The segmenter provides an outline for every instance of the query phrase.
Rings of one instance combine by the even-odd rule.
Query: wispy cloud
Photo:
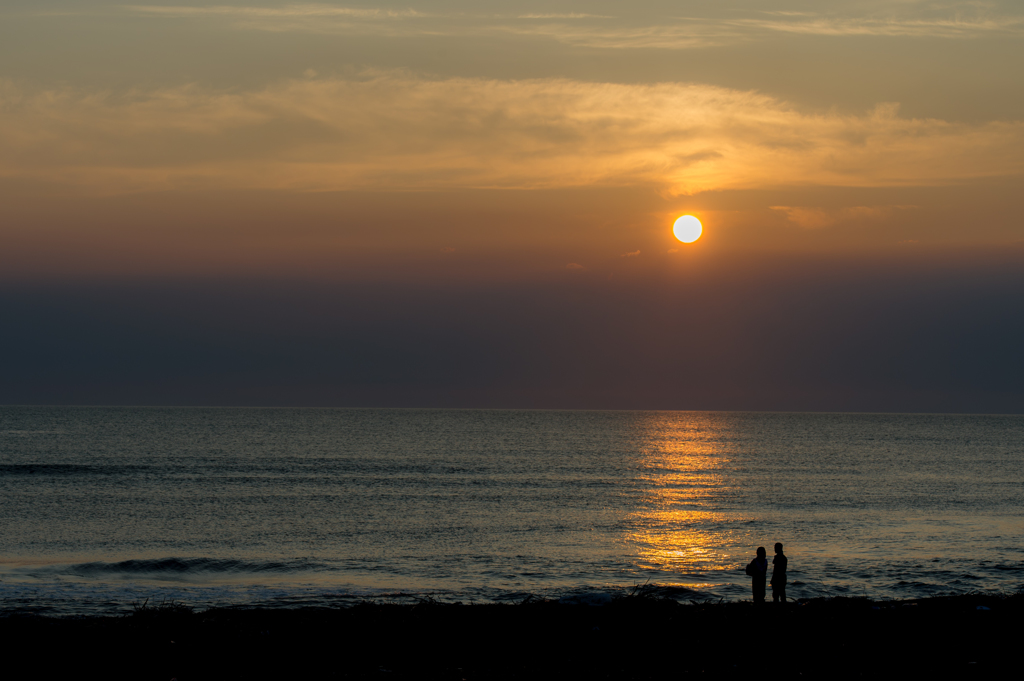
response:
[[[351,8],[320,4],[292,4],[278,7],[260,7],[223,5],[217,6],[170,6],[126,5],[122,8],[133,13],[167,17],[252,17],[269,18],[292,17],[353,17],[371,19],[390,19],[427,16],[423,13],[412,9],[377,9]]]
[[[227,26],[235,29],[282,33],[309,33],[351,35],[374,35],[400,37],[428,34],[444,34],[443,21],[439,32],[437,22],[424,25],[423,20],[430,15],[411,9],[373,9],[341,7],[319,4],[294,4],[275,7],[216,6],[205,7],[185,6],[126,6],[122,8],[132,13],[155,18],[171,18],[226,22]]]
[[[1000,33],[1017,34],[1024,32],[1024,17],[1008,17],[968,19],[953,18],[943,19],[919,19],[854,17],[850,18],[834,17],[802,18],[798,20],[746,19],[730,21],[729,25],[764,31],[826,36],[871,36],[951,38],[971,38]]]
[[[779,100],[757,93],[693,84],[628,85],[567,80],[426,79],[401,72],[377,72],[350,79],[301,78],[250,91],[222,91],[194,87],[120,93],[67,90],[31,90],[0,80],[0,176],[30,178],[101,193],[196,187],[325,191],[359,189],[510,188],[649,185],[672,195],[712,190],[810,185],[845,186],[923,186],[1024,173],[1024,122],[1004,122],[975,125],[901,117],[896,105],[883,105],[858,116],[806,114]]]
[[[541,13],[504,17],[487,14],[427,14],[415,10],[359,9],[317,4],[296,4],[277,7],[213,6],[122,6],[125,11],[155,18],[182,18],[220,20],[237,29],[276,32],[306,32],[326,34],[368,34],[394,37],[435,36],[480,36],[511,35],[543,37],[574,46],[613,48],[644,47],[683,49],[723,44],[726,38],[738,38],[737,29],[693,20],[627,27],[611,25],[605,20],[615,17],[580,13]]]
[[[534,25],[511,25],[490,27],[490,31],[520,35],[545,37],[569,45],[580,47],[615,49],[625,48],[690,49],[725,45],[746,39],[742,32],[735,27],[711,22],[691,20],[674,24],[631,27],[590,24],[586,25],[553,22]]]
[[[519,19],[588,19],[592,18],[601,19],[610,19],[615,17],[607,15],[600,15],[581,13],[565,13],[561,14],[553,13],[534,13],[530,14],[517,15]]]
[[[798,206],[771,206],[769,209],[785,213],[789,221],[801,227],[812,229],[829,226],[847,220],[883,219],[897,211],[914,208],[914,206],[858,206],[835,208],[829,208]]]
[[[794,16],[799,17],[816,16],[816,13],[812,12],[796,11],[772,10],[761,10],[760,13],[765,15],[776,16]]]
[[[728,16],[666,17],[646,23],[626,20],[610,22],[611,16],[582,13],[530,13],[506,17],[490,14],[431,14],[412,9],[368,9],[319,4],[287,4],[274,7],[221,5],[208,6],[148,5],[124,5],[122,11],[155,18],[187,18],[223,21],[237,29],[282,32],[307,32],[331,34],[363,34],[403,37],[423,35],[464,36],[513,35],[543,37],[572,46],[615,49],[689,49],[710,47],[757,39],[776,33],[833,36],[876,36],[960,39],[999,34],[1024,34],[1024,16],[990,14],[985,8],[975,8],[971,14],[941,8],[927,13],[911,6],[896,6],[886,14],[834,14],[785,11],[763,11],[742,19]]]

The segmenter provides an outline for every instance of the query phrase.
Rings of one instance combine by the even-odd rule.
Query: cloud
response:
[[[518,15],[518,19],[589,19],[593,18],[600,19],[611,19],[616,17],[605,15],[600,15],[581,13],[564,13],[560,14],[556,13],[533,13],[529,14]]]
[[[276,7],[231,6],[226,5],[202,7],[196,6],[165,6],[127,5],[122,8],[133,13],[175,18],[190,17],[278,18],[287,17],[352,17],[374,19],[390,19],[427,16],[422,13],[412,9],[395,10],[391,9],[372,9],[339,7],[321,4],[292,4]]]
[[[803,12],[759,12],[764,18],[662,17],[653,21],[607,24],[611,16],[582,13],[528,13],[511,17],[484,13],[425,13],[410,9],[368,9],[309,3],[275,6],[236,6],[122,5],[121,11],[153,18],[219,20],[238,30],[374,35],[395,37],[436,36],[477,36],[512,35],[547,38],[570,46],[605,49],[696,49],[749,41],[780,33],[804,35],[922,37],[961,39],[1003,33],[1017,35],[1024,33],[1024,17],[991,15],[979,10],[969,16],[962,13],[939,14],[944,10],[915,7],[889,8],[886,15],[855,13],[826,15]]]
[[[440,249],[442,253],[454,253],[456,249],[452,247],[442,247],[444,248]]]
[[[547,38],[573,46],[604,48],[647,48],[686,49],[724,44],[741,38],[735,27],[702,20],[676,20],[648,25],[626,26],[606,25],[611,16],[580,13],[534,13],[508,17],[485,14],[429,14],[411,10],[347,8],[321,4],[291,4],[275,7],[227,6],[161,6],[125,5],[122,11],[154,18],[219,20],[236,29],[275,32],[302,32],[326,34],[352,34],[396,37],[440,36],[455,37],[510,35]]]
[[[623,253],[620,257],[626,258],[629,257],[636,257],[640,255],[640,250],[636,250],[638,251]]]
[[[852,219],[881,219],[898,210],[913,208],[915,206],[860,206],[836,208],[805,207],[797,206],[770,206],[771,210],[779,211],[785,213],[789,221],[802,227],[810,229],[825,227],[840,222]]]
[[[579,271],[585,269],[583,266],[577,263],[569,263],[564,267],[568,270],[573,271]]]
[[[961,39],[1001,33],[1019,35],[1024,31],[1024,17],[1009,17],[964,19],[957,17],[938,19],[852,17],[802,18],[798,20],[746,19],[729,21],[727,25],[771,32],[825,36],[874,36]]]
[[[341,7],[320,4],[291,4],[274,7],[229,6],[224,5],[207,7],[191,6],[150,6],[130,5],[122,7],[126,12],[158,19],[187,19],[207,21],[220,21],[235,29],[282,33],[306,33],[403,37],[434,34],[453,34],[459,30],[457,24],[446,31],[439,23],[425,24],[421,21],[430,15],[411,9],[376,9]]]
[[[566,24],[556,22],[533,25],[511,25],[490,27],[489,32],[501,32],[519,35],[545,37],[570,46],[605,49],[691,49],[721,46],[746,40],[743,32],[732,26],[711,21],[688,20],[675,24],[662,24],[630,27],[620,26]]]
[[[216,90],[196,86],[120,92],[61,89],[30,89],[0,79],[0,177],[32,179],[101,194],[203,187],[309,191],[492,188],[527,189],[591,186],[651,186],[668,195],[716,190],[815,185],[857,187],[929,186],[1024,173],[1024,121],[1000,121],[977,125],[900,117],[897,105],[883,104],[862,115],[810,114],[763,94],[697,84],[632,85],[555,79],[503,80],[468,78],[433,79],[402,72],[368,72],[353,78],[302,77],[251,90]]]

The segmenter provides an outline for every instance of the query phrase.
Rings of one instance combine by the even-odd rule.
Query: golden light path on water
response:
[[[666,413],[651,415],[651,421],[645,424],[644,447],[638,474],[642,492],[637,509],[629,518],[630,530],[626,540],[635,553],[637,566],[647,570],[675,572],[682,574],[730,569],[730,558],[724,546],[730,543],[731,532],[721,529],[730,520],[738,520],[718,510],[720,498],[730,492],[726,474],[730,460],[722,441],[721,423],[711,414]],[[697,588],[711,584],[684,583],[678,586]]]

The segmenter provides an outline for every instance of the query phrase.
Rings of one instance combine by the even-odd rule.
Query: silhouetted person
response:
[[[774,546],[775,556],[773,560],[773,573],[770,582],[772,586],[774,603],[780,603],[784,605],[786,600],[786,590],[788,559],[783,552],[783,545],[777,542]]]
[[[762,604],[765,602],[766,586],[766,578],[768,563],[766,556],[766,551],[764,547],[759,547],[756,551],[756,557],[746,566],[746,574],[752,576],[752,583],[753,599],[755,604]]]

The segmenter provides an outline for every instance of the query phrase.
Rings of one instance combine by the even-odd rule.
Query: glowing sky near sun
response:
[[[438,285],[576,286],[585,281],[658,281],[745,266],[763,274],[774,258],[797,258],[809,268],[820,258],[856,263],[906,261],[936,277],[949,256],[1016,258],[1024,249],[1018,198],[1024,189],[1024,94],[1017,65],[1024,62],[1024,11],[1018,2],[802,2],[537,1],[361,3],[252,0],[209,3],[7,0],[0,9],[0,280],[6,283],[302,280]],[[672,233],[675,219],[697,215],[705,228],[697,241],[682,245]]]
[[[509,229],[486,213],[459,214],[467,193],[496,190],[514,192],[522,223],[545,223],[544,234],[516,246],[539,256],[575,241],[574,261],[617,256],[622,250],[665,251],[675,215],[700,209],[716,235],[706,245],[891,248],[901,242],[999,244],[1020,239],[1019,222],[1010,209],[1024,165],[1024,98],[1014,69],[1024,38],[1024,15],[1015,3],[841,3],[747,2],[723,10],[718,3],[633,3],[427,2],[398,5],[276,2],[110,4],[87,1],[5,3],[0,31],[0,167],[13,259],[34,240],[10,225],[36,221],[60,232],[83,210],[103,216],[92,229],[97,242],[121,241],[117,230],[129,230],[138,250],[171,238],[116,213],[126,201],[157,206],[164,196],[202,194],[203,208],[185,222],[205,222],[210,201],[226,213],[202,231],[210,241],[246,233],[262,211],[250,212],[246,192],[272,192],[284,205],[315,192],[425,193],[451,204],[421,221],[388,208],[349,219],[350,212],[270,228],[247,242],[310,255],[378,247],[415,256],[423,250],[505,248]],[[32,218],[31,196],[66,200],[66,212]],[[165,269],[215,267],[199,256]],[[596,189],[593,196],[582,211],[570,194]],[[980,214],[965,231],[966,214]]]

